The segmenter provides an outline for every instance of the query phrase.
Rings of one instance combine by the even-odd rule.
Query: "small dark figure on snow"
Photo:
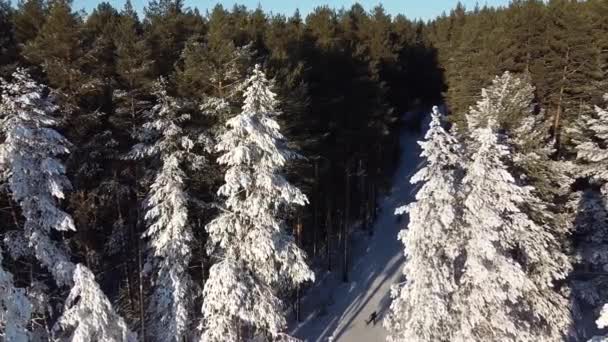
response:
[[[366,320],[366,325],[369,325],[372,321],[374,326],[376,323],[377,316],[377,312],[375,311],[373,312],[372,312],[368,320],[367,322]]]

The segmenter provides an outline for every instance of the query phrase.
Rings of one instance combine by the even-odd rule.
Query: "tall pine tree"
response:
[[[277,338],[286,326],[282,300],[278,297],[280,289],[289,289],[306,281],[314,279],[314,275],[305,263],[304,254],[296,245],[294,239],[286,232],[282,218],[286,210],[295,205],[306,205],[306,196],[288,182],[280,173],[286,162],[296,155],[284,147],[278,124],[273,117],[278,114],[276,95],[271,90],[271,85],[258,64],[246,84],[245,99],[241,113],[227,122],[229,130],[224,133],[215,148],[224,154],[217,161],[228,168],[225,175],[225,183],[217,193],[226,197],[222,212],[205,227],[209,235],[208,249],[213,252],[217,262],[212,266],[203,293],[203,304],[202,341],[238,340],[242,327],[251,327],[256,335]]]

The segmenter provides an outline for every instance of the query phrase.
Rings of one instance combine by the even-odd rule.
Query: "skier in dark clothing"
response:
[[[366,320],[366,325],[369,325],[372,321],[374,326],[376,323],[377,316],[377,312],[375,311],[373,312],[372,312],[368,320],[367,322]]]

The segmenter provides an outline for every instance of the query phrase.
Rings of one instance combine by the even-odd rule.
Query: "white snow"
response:
[[[423,120],[420,132],[404,129],[400,137],[401,153],[399,164],[393,177],[391,191],[380,201],[380,211],[374,226],[374,234],[371,238],[365,233],[354,233],[352,241],[353,253],[352,268],[349,273],[349,283],[342,283],[340,267],[336,267],[333,272],[317,274],[318,281],[313,288],[309,289],[302,300],[302,323],[291,323],[291,335],[305,341],[330,341],[365,342],[386,341],[387,333],[381,323],[387,312],[391,301],[390,290],[393,284],[403,281],[402,270],[404,260],[402,243],[396,238],[400,229],[408,224],[406,214],[399,222],[394,213],[397,208],[415,200],[416,185],[411,185],[409,180],[422,165],[418,140],[422,140],[422,134],[428,126],[428,120]],[[378,315],[375,325],[366,323],[374,310]],[[335,258],[335,264],[339,265],[339,259]]]
[[[217,193],[225,199],[219,215],[205,227],[208,233],[207,250],[217,262],[209,269],[209,277],[203,289],[203,319],[200,325],[202,330],[201,341],[208,342],[241,340],[241,326],[255,330],[255,340],[279,340],[286,325],[282,302],[277,294],[307,281],[314,281],[314,275],[305,261],[305,255],[285,228],[282,215],[287,207],[306,205],[308,201],[305,195],[285,179],[281,172],[285,165],[295,154],[286,148],[284,138],[274,117],[279,114],[277,95],[272,91],[273,81],[267,79],[260,65],[256,65],[252,75],[246,82],[242,112],[226,122],[228,128],[220,137],[215,149],[222,154],[218,159],[219,164],[226,166],[225,181]]]

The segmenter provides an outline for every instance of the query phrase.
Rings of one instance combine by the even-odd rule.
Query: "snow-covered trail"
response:
[[[303,308],[304,322],[292,325],[292,336],[311,342],[316,341],[373,342],[386,340],[386,332],[382,325],[382,321],[390,305],[390,289],[393,284],[402,281],[403,249],[401,242],[396,239],[400,229],[407,224],[407,214],[399,223],[394,214],[395,208],[413,201],[416,189],[408,181],[421,165],[419,144],[415,143],[422,138],[421,133],[405,129],[401,133],[401,154],[399,164],[393,177],[391,192],[382,199],[380,206],[381,210],[374,226],[374,235],[368,238],[364,233],[354,237],[353,252],[355,258],[352,262],[349,283],[342,283],[340,269],[330,273],[317,275],[317,284],[303,300]],[[378,315],[377,325],[367,325],[366,322],[374,310]],[[426,125],[420,131],[426,131]],[[426,124],[427,120],[421,120]]]

